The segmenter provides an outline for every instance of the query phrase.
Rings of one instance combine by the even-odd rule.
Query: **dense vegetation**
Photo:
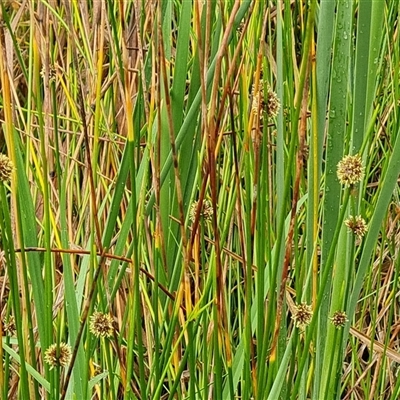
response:
[[[68,1],[40,0],[0,2],[0,202],[1,260],[0,264],[1,348],[0,399],[298,399],[400,399],[399,356],[400,188],[400,83],[399,2],[387,0],[286,1],[244,0],[193,1],[185,0]]]

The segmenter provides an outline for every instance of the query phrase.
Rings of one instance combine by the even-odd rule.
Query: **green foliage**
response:
[[[0,117],[1,121],[0,152],[7,155],[15,169],[0,156],[0,275],[1,335],[0,399],[249,399],[397,399],[400,394],[398,320],[399,243],[400,103],[399,4],[389,1],[346,0],[328,1],[202,1],[42,2],[1,2],[0,29]],[[345,156],[359,154],[363,168],[351,164],[337,175],[337,165]],[[361,171],[361,181],[345,186]]]

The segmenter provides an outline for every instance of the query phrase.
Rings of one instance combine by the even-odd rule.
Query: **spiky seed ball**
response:
[[[205,200],[203,203],[203,209],[202,214],[203,218],[207,221],[211,221],[213,213],[213,208],[211,203],[209,200]]]
[[[346,324],[347,320],[348,322],[346,313],[343,311],[336,311],[330,319],[332,323],[335,327],[339,329],[343,327]]]
[[[52,369],[59,366],[63,367],[67,366],[71,358],[71,347],[67,344],[63,342],[60,342],[59,345],[56,343],[52,344],[45,352],[44,359],[46,363],[50,365],[50,369]]]
[[[294,322],[296,327],[300,328],[304,328],[306,326],[310,324],[313,314],[312,307],[309,305],[305,303],[301,303],[301,304],[296,305],[294,312],[291,318],[292,318]]]
[[[202,208],[200,211],[200,217],[204,218],[205,221],[211,221],[213,213],[213,208],[211,203],[209,200],[205,200],[204,199]],[[198,205],[198,201],[197,200],[192,203],[192,204],[190,208],[189,215],[190,221],[194,222]]]
[[[350,215],[344,222],[347,227],[357,236],[360,238],[364,236],[368,230],[368,227],[364,219],[360,216],[355,216],[355,217]]]
[[[345,225],[356,235],[359,237],[363,237],[366,233],[368,231],[368,227],[364,219],[360,216],[355,216],[355,217],[350,215],[345,221]]]
[[[9,316],[7,320],[5,318],[3,321],[3,333],[6,335],[10,336],[14,336],[16,332],[16,329],[15,320],[14,316]]]
[[[338,163],[337,170],[337,175],[339,180],[342,185],[347,186],[353,185],[357,183],[361,180],[364,169],[360,155],[347,155]]]
[[[267,114],[269,118],[273,118],[277,116],[279,112],[281,106],[280,101],[276,93],[270,88],[268,88],[268,94],[266,104],[266,108]]]
[[[91,333],[97,337],[109,337],[113,335],[114,330],[113,323],[113,319],[110,314],[106,314],[101,312],[94,312],[90,318],[89,329]]]
[[[9,158],[4,154],[0,154],[0,180],[1,182],[5,182],[9,180],[13,171],[14,167],[13,164]]]

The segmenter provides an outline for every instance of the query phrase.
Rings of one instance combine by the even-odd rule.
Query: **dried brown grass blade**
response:
[[[374,351],[379,353],[384,354],[392,360],[398,363],[400,363],[400,353],[386,346],[380,342],[375,340],[372,342],[370,338],[361,332],[356,329],[352,327],[350,327],[350,332],[353,336],[358,338],[358,339],[369,347]]]

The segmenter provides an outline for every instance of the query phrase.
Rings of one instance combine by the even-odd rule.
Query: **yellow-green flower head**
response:
[[[301,303],[301,304],[296,305],[294,312],[291,318],[292,318],[294,322],[296,327],[300,328],[304,328],[307,325],[309,325],[312,319],[313,314],[312,307],[309,305],[305,303]]]
[[[1,182],[5,182],[9,180],[13,171],[14,167],[13,164],[9,158],[4,154],[0,154],[0,180]]]
[[[273,118],[277,116],[279,112],[281,106],[280,101],[276,93],[270,88],[268,88],[268,94],[266,104],[266,108],[267,114],[269,118]]]
[[[71,347],[67,344],[61,341],[58,346],[57,343],[52,344],[45,352],[44,359],[46,363],[50,365],[50,369],[52,369],[59,366],[63,367],[67,366],[71,358]]]
[[[3,334],[10,336],[14,336],[16,332],[16,327],[15,320],[14,316],[8,316],[10,317],[6,320],[5,318],[3,321]]]
[[[348,321],[346,313],[342,311],[336,311],[330,319],[332,323],[335,327],[339,329],[343,327],[346,323]]]
[[[368,227],[364,219],[360,216],[356,216],[354,217],[350,215],[344,222],[347,227],[357,236],[361,238],[365,235],[368,230]]]
[[[91,333],[97,337],[109,337],[113,335],[114,330],[113,323],[113,319],[111,315],[100,312],[94,312],[90,318],[89,329]]]
[[[213,209],[211,202],[208,200],[204,200],[203,203],[202,208],[200,211],[200,217],[204,218],[205,221],[212,221]],[[198,205],[198,201],[196,199],[192,204],[190,208],[189,215],[190,221],[194,222]]]
[[[357,183],[361,180],[364,170],[362,163],[361,157],[358,155],[347,155],[338,163],[337,170],[337,175],[339,180],[342,185],[347,186],[353,185]]]
[[[253,85],[252,90],[252,112],[257,115],[260,105],[266,112],[268,118],[273,118],[277,116],[279,112],[281,105],[280,101],[275,91],[274,92],[268,84],[268,91],[265,97],[264,90],[264,84],[263,80],[260,80],[259,87],[258,91],[255,90],[255,85]]]

